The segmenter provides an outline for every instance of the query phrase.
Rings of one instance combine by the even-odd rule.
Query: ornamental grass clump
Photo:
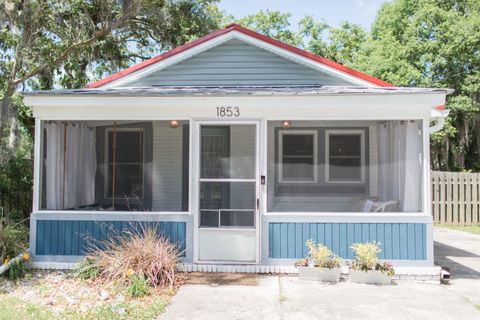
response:
[[[309,251],[309,256],[314,266],[318,268],[326,268],[330,269],[337,268],[341,266],[341,259],[332,252],[329,248],[322,244],[317,244],[312,240],[307,240],[306,244]]]
[[[388,262],[382,263],[379,262],[379,257],[381,250],[378,244],[374,242],[368,242],[366,243],[355,243],[351,247],[355,254],[354,259],[350,263],[350,267],[355,270],[359,270],[367,272],[370,271],[377,270],[387,274],[389,276],[394,276],[394,269],[392,265]]]
[[[93,282],[106,283],[110,282],[123,284],[128,287],[139,287],[139,279],[143,279],[150,286],[154,288],[170,288],[174,287],[177,281],[177,271],[176,267],[181,254],[176,245],[171,243],[167,238],[160,234],[155,229],[150,228],[132,232],[125,232],[110,238],[97,244],[91,254],[87,257],[78,265],[77,270],[78,276],[85,279],[90,278]]]

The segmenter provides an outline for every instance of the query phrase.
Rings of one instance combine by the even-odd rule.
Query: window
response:
[[[143,129],[137,128],[118,128],[115,130],[111,127],[107,131],[106,143],[107,145],[107,158],[106,191],[108,199],[114,197],[122,198],[143,198],[144,191],[143,182],[144,133]]]
[[[317,131],[309,130],[290,130],[286,131],[280,131],[279,140],[279,172],[280,182],[284,183],[313,182],[317,182]]]
[[[326,130],[326,164],[325,168],[326,172],[326,181],[330,183],[363,183],[365,178],[364,166],[365,162],[364,153],[364,130]]]

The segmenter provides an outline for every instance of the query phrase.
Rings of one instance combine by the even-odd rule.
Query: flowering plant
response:
[[[340,267],[341,263],[341,259],[332,252],[329,248],[322,244],[316,244],[313,240],[309,240],[305,243],[309,251],[309,256],[314,266],[320,268],[326,268],[330,269]]]
[[[353,244],[351,248],[355,253],[355,257],[349,264],[352,269],[357,270],[361,270],[366,272],[372,270],[377,270],[386,273],[390,276],[394,276],[394,268],[390,263],[386,262],[382,264],[378,260],[379,255],[381,250],[378,244],[374,242],[368,242],[366,243],[357,243]]]
[[[294,266],[297,267],[307,267],[309,264],[308,258],[302,258],[295,262]]]

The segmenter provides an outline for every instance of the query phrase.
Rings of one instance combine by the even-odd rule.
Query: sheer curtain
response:
[[[420,197],[422,180],[421,161],[421,141],[419,121],[390,121],[384,124],[380,124],[378,128],[378,159],[379,167],[378,176],[379,198],[383,201],[400,201],[400,211],[411,212],[418,212],[421,207]]]
[[[69,209],[92,204],[94,203],[95,181],[95,175],[97,167],[96,159],[95,138],[95,130],[79,123],[70,123],[50,122],[45,125],[47,138],[46,141],[46,157],[45,161],[46,179],[46,209]]]

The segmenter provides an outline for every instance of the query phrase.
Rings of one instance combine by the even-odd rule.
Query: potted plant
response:
[[[394,268],[389,262],[380,263],[378,258],[381,250],[377,243],[371,242],[365,243],[356,243],[351,246],[355,254],[355,258],[349,263],[350,269],[350,281],[354,283],[375,284],[384,285],[391,284],[391,280],[394,273]]]
[[[328,282],[339,282],[341,271],[341,261],[339,257],[335,255],[332,251],[322,244],[316,244],[312,240],[308,240],[306,244],[309,251],[307,257],[296,262],[295,265],[298,269],[300,278],[304,280],[312,280]]]

